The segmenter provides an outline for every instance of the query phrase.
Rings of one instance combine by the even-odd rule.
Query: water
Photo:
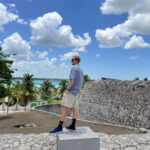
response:
[[[40,86],[43,82],[43,80],[34,80],[33,83],[34,81],[34,86],[38,88],[40,87]],[[50,81],[55,87],[59,87],[60,80],[47,80]],[[17,81],[23,82],[22,81],[21,79],[16,79],[11,82],[14,83]]]

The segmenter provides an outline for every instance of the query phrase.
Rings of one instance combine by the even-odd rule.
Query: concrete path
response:
[[[42,133],[40,134],[0,134],[0,150],[56,150],[56,134]],[[105,133],[98,133],[100,138],[100,144],[101,150],[150,150],[150,132],[149,130],[147,134],[134,134],[114,135],[109,135]]]

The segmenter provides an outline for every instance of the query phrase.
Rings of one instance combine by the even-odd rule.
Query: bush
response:
[[[62,98],[58,96],[55,96],[51,98],[54,100],[60,100]]]
[[[137,77],[133,79],[135,80],[133,81],[140,80],[139,77]]]
[[[148,78],[144,78],[144,81],[148,81]]]

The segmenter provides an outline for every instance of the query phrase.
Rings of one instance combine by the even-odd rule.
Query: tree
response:
[[[11,96],[14,102],[15,100],[16,104],[16,111],[18,107],[18,103],[21,101],[23,93],[23,92],[22,88],[23,90],[23,85],[18,81],[16,81],[13,85],[12,83],[11,92],[12,95]]]
[[[92,81],[88,75],[84,75],[84,82],[87,82]]]
[[[82,87],[80,91],[80,95],[81,94],[87,82],[91,81],[95,81],[91,79],[88,75],[84,75],[84,82]]]
[[[34,88],[33,77],[33,73],[32,75],[28,74],[24,74],[23,79],[23,83],[22,81],[23,87],[23,96],[25,107],[25,111],[26,109],[26,105],[27,105],[29,101],[31,101],[35,98],[34,95]]]
[[[68,81],[66,80],[61,80],[61,82],[59,84],[60,90],[60,94],[62,98],[63,94],[67,87],[68,83]]]
[[[16,69],[13,69],[11,68],[13,63],[13,60],[7,59],[12,55],[17,55],[15,54],[6,54],[2,53],[2,49],[0,46],[0,99],[6,97],[6,96],[10,96],[11,94],[10,90],[10,86],[12,82],[12,75]],[[7,114],[8,112],[9,104],[7,107]],[[9,103],[9,97],[8,98],[8,105]]]
[[[139,80],[139,77],[135,77],[137,78],[134,78],[134,81]]]
[[[2,53],[2,49],[0,46],[0,98],[5,97],[10,95],[10,88],[9,88],[12,82],[12,75],[16,69],[13,69],[11,68],[13,63],[13,60],[8,60],[8,58],[12,55],[17,55],[15,54],[4,54]]]
[[[148,81],[148,77],[147,79],[146,77],[142,80],[147,81]]]
[[[50,82],[47,80],[45,80],[40,86],[40,94],[42,99],[47,99],[51,98],[52,94],[54,91],[55,90],[56,90],[55,86]]]

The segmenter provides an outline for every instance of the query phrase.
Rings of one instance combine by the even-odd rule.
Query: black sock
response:
[[[77,119],[72,119],[72,125],[75,126],[76,120]]]
[[[58,128],[62,128],[63,123],[64,122],[60,120],[58,127]]]

